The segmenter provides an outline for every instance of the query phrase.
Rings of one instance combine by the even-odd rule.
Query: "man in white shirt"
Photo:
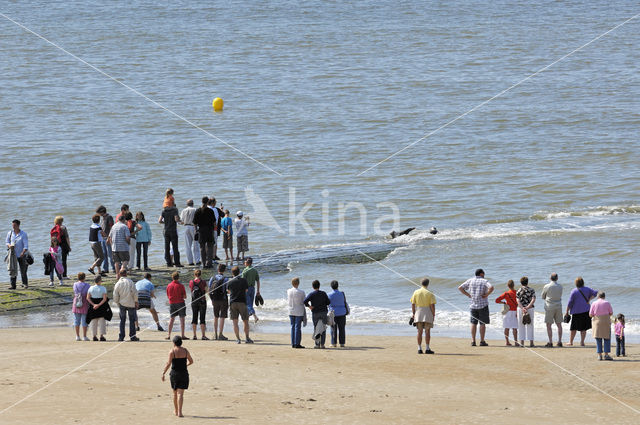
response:
[[[120,278],[114,286],[113,295],[113,300],[119,307],[120,326],[119,341],[124,341],[125,333],[125,327],[127,316],[129,316],[129,335],[131,341],[140,341],[136,335],[136,328],[135,323],[137,319],[136,311],[138,307],[138,295],[136,287],[132,280],[127,278],[127,273],[126,269],[122,269],[120,273]]]
[[[304,298],[305,300],[305,292],[299,289],[299,278],[294,278],[292,281],[292,287],[287,292],[289,310],[289,314],[291,326],[291,340],[292,348],[304,348],[304,346],[300,345],[301,341],[301,328],[305,313]]]
[[[558,278],[557,273],[553,273],[550,278],[551,282],[544,286],[541,297],[545,300],[545,321],[547,329],[548,338],[548,342],[545,346],[549,348],[553,346],[552,338],[553,336],[552,326],[555,322],[558,332],[558,339],[557,346],[562,348],[562,323],[563,319],[562,310],[562,299],[563,287],[557,282]]]
[[[180,223],[185,226],[184,235],[185,244],[187,259],[189,265],[200,265],[200,247],[198,241],[194,240],[195,233],[194,218],[197,209],[193,206],[195,202],[191,198],[187,202],[187,207],[180,212]]]

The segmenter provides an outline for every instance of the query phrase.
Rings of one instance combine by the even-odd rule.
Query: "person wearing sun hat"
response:
[[[244,217],[243,211],[237,211],[237,218],[234,220],[235,230],[237,241],[237,252],[236,261],[244,260],[245,256],[245,252],[249,252],[248,235],[249,217]]]

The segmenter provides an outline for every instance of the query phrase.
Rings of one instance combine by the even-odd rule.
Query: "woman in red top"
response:
[[[179,316],[181,329],[181,338],[188,340],[189,338],[184,335],[185,327],[186,307],[185,303],[186,295],[186,291],[183,285],[179,281],[179,272],[175,271],[172,275],[172,282],[167,286],[166,291],[170,306],[170,319],[167,340],[171,340],[171,334],[176,316]]]
[[[206,326],[205,318],[207,306],[206,302],[207,286],[205,282],[201,278],[201,270],[197,269],[194,272],[194,279],[190,281],[189,285],[191,292],[192,321],[193,335],[193,339],[197,341],[196,329],[197,331],[198,318],[199,316],[202,336],[201,337],[202,340],[209,340],[209,338],[205,336]]]
[[[512,345],[509,341],[509,329],[512,329],[513,334],[514,344],[518,347],[517,328],[518,330],[517,309],[517,302],[516,293],[513,280],[509,280],[507,284],[509,290],[505,292],[496,299],[496,303],[503,304],[507,304],[509,307],[509,311],[503,315],[503,321],[504,333],[507,347]]]

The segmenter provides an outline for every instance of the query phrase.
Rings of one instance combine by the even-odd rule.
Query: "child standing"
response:
[[[625,347],[625,335],[624,331],[625,327],[625,316],[622,314],[618,314],[616,318],[615,325],[616,347],[616,357],[622,356],[626,358]]]
[[[221,221],[221,229],[223,233],[223,247],[225,251],[226,261],[233,260],[233,221],[230,217],[229,210],[224,210],[225,217]]]
[[[248,235],[249,217],[244,218],[244,215],[242,211],[237,211],[237,217],[234,222],[236,231],[237,241],[237,253],[236,260],[240,262],[240,255],[242,252],[242,261],[245,257],[245,252],[249,251],[248,239]]]

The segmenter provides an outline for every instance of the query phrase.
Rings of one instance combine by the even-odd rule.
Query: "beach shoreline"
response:
[[[417,355],[415,337],[348,336],[346,349],[295,350],[290,347],[288,334],[254,334],[255,345],[237,344],[230,341],[184,341],[196,361],[190,369],[191,383],[185,397],[185,420],[196,423],[219,419],[226,423],[268,423],[278,420],[301,423],[414,423],[420,421],[448,423],[541,423],[589,423],[608,418],[614,410],[617,423],[628,424],[637,423],[637,400],[640,393],[640,371],[635,364],[640,360],[633,345],[628,346],[629,357],[611,362],[597,362],[594,346],[557,349],[504,347],[499,340],[489,340],[490,347],[470,347],[467,339],[433,338],[431,345],[436,355]],[[71,423],[92,416],[107,422],[165,423],[173,419],[169,383],[159,380],[172,344],[164,340],[165,333],[140,331],[141,342],[114,343],[116,330],[112,327],[108,331],[109,342],[75,342],[71,327],[61,328],[23,328],[1,329],[0,334],[7,343],[3,351],[10,367],[2,368],[0,382],[7,393],[0,403],[0,422],[32,424],[50,423],[53,416],[60,423]],[[580,379],[590,382],[619,401],[588,385]],[[311,346],[310,335],[303,335],[303,345]],[[43,387],[37,394],[11,407]]]

